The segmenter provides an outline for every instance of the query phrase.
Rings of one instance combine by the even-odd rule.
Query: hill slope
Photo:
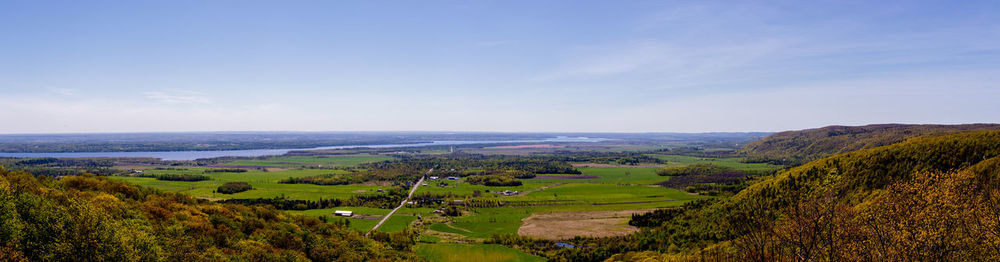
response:
[[[785,171],[756,183],[731,198],[702,207],[670,214],[663,225],[633,236],[639,250],[657,250],[663,252],[690,252],[692,248],[699,251],[744,259],[763,260],[803,258],[826,260],[988,260],[1000,258],[1000,135],[1000,131],[978,131],[966,133],[916,138],[898,144],[861,150],[817,160]]]
[[[926,135],[955,133],[980,130],[1000,130],[1000,124],[936,125],[881,124],[864,126],[831,126],[814,129],[780,132],[748,144],[742,150],[751,161],[762,162],[772,162],[792,165],[796,165],[836,154],[893,144],[904,141],[910,138]]]
[[[326,223],[314,218],[287,214],[270,207],[221,204],[195,199],[184,195],[162,192],[100,177],[88,176],[72,176],[54,180],[19,171],[7,171],[0,167],[0,261],[230,261],[393,261],[414,259],[413,253],[401,251],[409,248],[409,241],[388,245],[364,237],[342,224]]]

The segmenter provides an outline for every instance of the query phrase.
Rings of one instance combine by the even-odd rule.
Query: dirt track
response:
[[[405,206],[406,202],[410,200],[415,192],[423,182],[427,175],[429,175],[435,168],[431,168],[414,184],[407,197],[407,198],[402,201],[399,206],[394,209],[382,218],[382,220],[377,223],[372,229],[368,231],[365,236],[372,234],[370,233],[375,231],[397,211]]]

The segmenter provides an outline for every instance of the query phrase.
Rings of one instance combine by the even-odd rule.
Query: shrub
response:
[[[253,187],[246,182],[229,182],[217,188],[217,192],[225,194],[233,194],[253,189],[251,188]]]

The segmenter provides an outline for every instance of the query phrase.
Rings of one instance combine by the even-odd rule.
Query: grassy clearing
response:
[[[307,169],[291,169],[267,172],[252,169],[248,172],[238,173],[227,173],[223,172],[205,173],[206,168],[198,167],[180,167],[184,170],[163,170],[149,169],[145,170],[146,174],[185,174],[210,176],[212,180],[193,182],[157,180],[153,178],[131,177],[116,177],[139,185],[152,187],[167,191],[178,192],[197,197],[214,199],[249,198],[270,198],[283,196],[291,199],[314,200],[322,199],[345,198],[360,194],[374,192],[383,187],[360,185],[346,185],[328,186],[304,184],[279,184],[279,180],[295,177],[302,177],[329,174],[347,173],[341,170]],[[363,163],[389,160],[393,157],[364,154],[326,157],[304,156],[274,157],[261,160],[240,160],[223,164],[233,166],[277,166],[286,167],[309,166],[354,166]],[[213,193],[219,186],[228,182],[247,182],[255,189],[234,194],[225,194]]]
[[[501,190],[534,191],[528,194],[506,197],[483,193],[483,198],[494,198],[507,201],[564,201],[565,205],[483,208],[474,208],[466,215],[454,218],[451,223],[432,224],[430,229],[441,232],[458,234],[470,238],[487,238],[494,234],[516,234],[523,223],[522,220],[536,213],[570,212],[579,211],[614,211],[648,209],[677,206],[692,200],[703,198],[705,196],[691,195],[682,191],[651,185],[668,179],[655,174],[656,168],[635,168],[595,167],[593,168],[577,168],[586,175],[600,177],[593,179],[523,179],[524,185],[517,187],[489,187],[450,182],[449,187],[435,187],[433,183],[427,187],[421,187],[420,192],[451,192],[461,195],[471,195],[473,190]],[[550,186],[543,190],[536,190],[544,186]]]
[[[276,157],[259,160],[239,160],[222,164],[222,165],[239,166],[266,166],[287,167],[310,166],[339,167],[349,167],[356,166],[363,163],[383,161],[395,159],[393,157],[364,154],[358,154],[354,155],[334,156],[325,157],[327,156],[318,157],[316,156],[290,156]]]
[[[426,180],[427,186],[423,186],[418,189],[417,193],[434,193],[438,194],[443,193],[451,193],[462,196],[467,195],[472,195],[475,190],[485,193],[488,190],[493,191],[501,191],[505,190],[518,191],[526,191],[536,189],[548,185],[559,183],[560,181],[548,179],[547,180],[539,179],[522,179],[523,186],[513,186],[495,187],[480,185],[474,185],[466,183],[464,179],[459,180]],[[441,182],[447,182],[449,185],[442,187],[436,185]]]
[[[210,176],[212,180],[192,182],[178,181],[165,181],[142,177],[113,177],[140,185],[156,188],[167,191],[178,192],[197,197],[216,199],[245,198],[270,198],[284,196],[290,199],[316,200],[320,199],[347,198],[358,194],[374,192],[383,187],[362,185],[349,185],[327,186],[304,184],[279,184],[279,180],[291,177],[300,177],[334,173],[342,173],[346,171],[338,170],[306,169],[267,172],[255,170],[241,173],[204,173],[204,168],[187,168],[187,170],[147,170],[146,174],[201,174]],[[227,194],[213,193],[218,187],[227,182],[247,182],[255,189],[234,194]]]
[[[704,196],[690,195],[678,190],[643,185],[639,186],[635,185],[629,186],[613,184],[585,184],[566,184],[533,193],[526,196],[508,197],[509,200],[537,201],[542,200],[571,200],[571,205],[482,208],[474,208],[470,213],[463,216],[454,218],[453,222],[446,224],[435,224],[430,226],[431,230],[457,234],[472,238],[487,238],[494,234],[516,234],[523,223],[522,220],[534,214],[543,213],[587,211],[610,211],[651,209],[678,206],[686,202],[705,197]]]
[[[642,168],[629,168],[607,167],[580,167],[576,169],[584,173],[582,175],[595,176],[601,177],[597,179],[574,179],[572,180],[564,179],[564,181],[569,182],[596,183],[616,183],[639,184],[652,184],[663,181],[663,177],[657,175],[656,172],[659,168],[652,167]]]
[[[424,186],[418,189],[418,193],[452,193],[461,196],[472,195],[474,191],[484,192],[484,196],[493,196],[490,194],[485,194],[485,190],[496,191],[510,190],[513,191],[534,191],[542,187],[558,184],[580,184],[584,183],[601,184],[653,184],[664,181],[666,178],[659,176],[655,173],[658,168],[627,168],[605,167],[582,167],[577,169],[584,173],[583,176],[597,176],[600,178],[588,179],[521,179],[523,185],[514,187],[494,187],[468,184],[462,180],[455,181],[451,180],[427,181],[428,186]],[[440,187],[436,186],[439,181],[449,182],[448,186]]]
[[[540,257],[525,253],[521,251],[499,245],[491,244],[417,244],[415,253],[431,261],[531,261],[545,261],[545,259]]]
[[[728,167],[740,170],[757,171],[762,171],[773,170],[782,168],[782,166],[774,165],[766,163],[742,163],[743,158],[704,158],[689,156],[673,155],[651,154],[649,155],[667,161],[667,166],[682,166],[694,164],[705,163]]]

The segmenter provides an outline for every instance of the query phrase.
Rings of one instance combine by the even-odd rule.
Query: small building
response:
[[[498,193],[507,196],[515,195],[519,194],[519,191],[516,191],[506,190]]]
[[[352,217],[353,215],[353,211],[346,211],[338,210],[334,212],[334,215],[337,216]]]
[[[460,179],[457,177],[451,176],[446,179],[450,180],[456,180]]]
[[[433,180],[437,180],[440,178],[436,176],[430,176],[429,178]]]

